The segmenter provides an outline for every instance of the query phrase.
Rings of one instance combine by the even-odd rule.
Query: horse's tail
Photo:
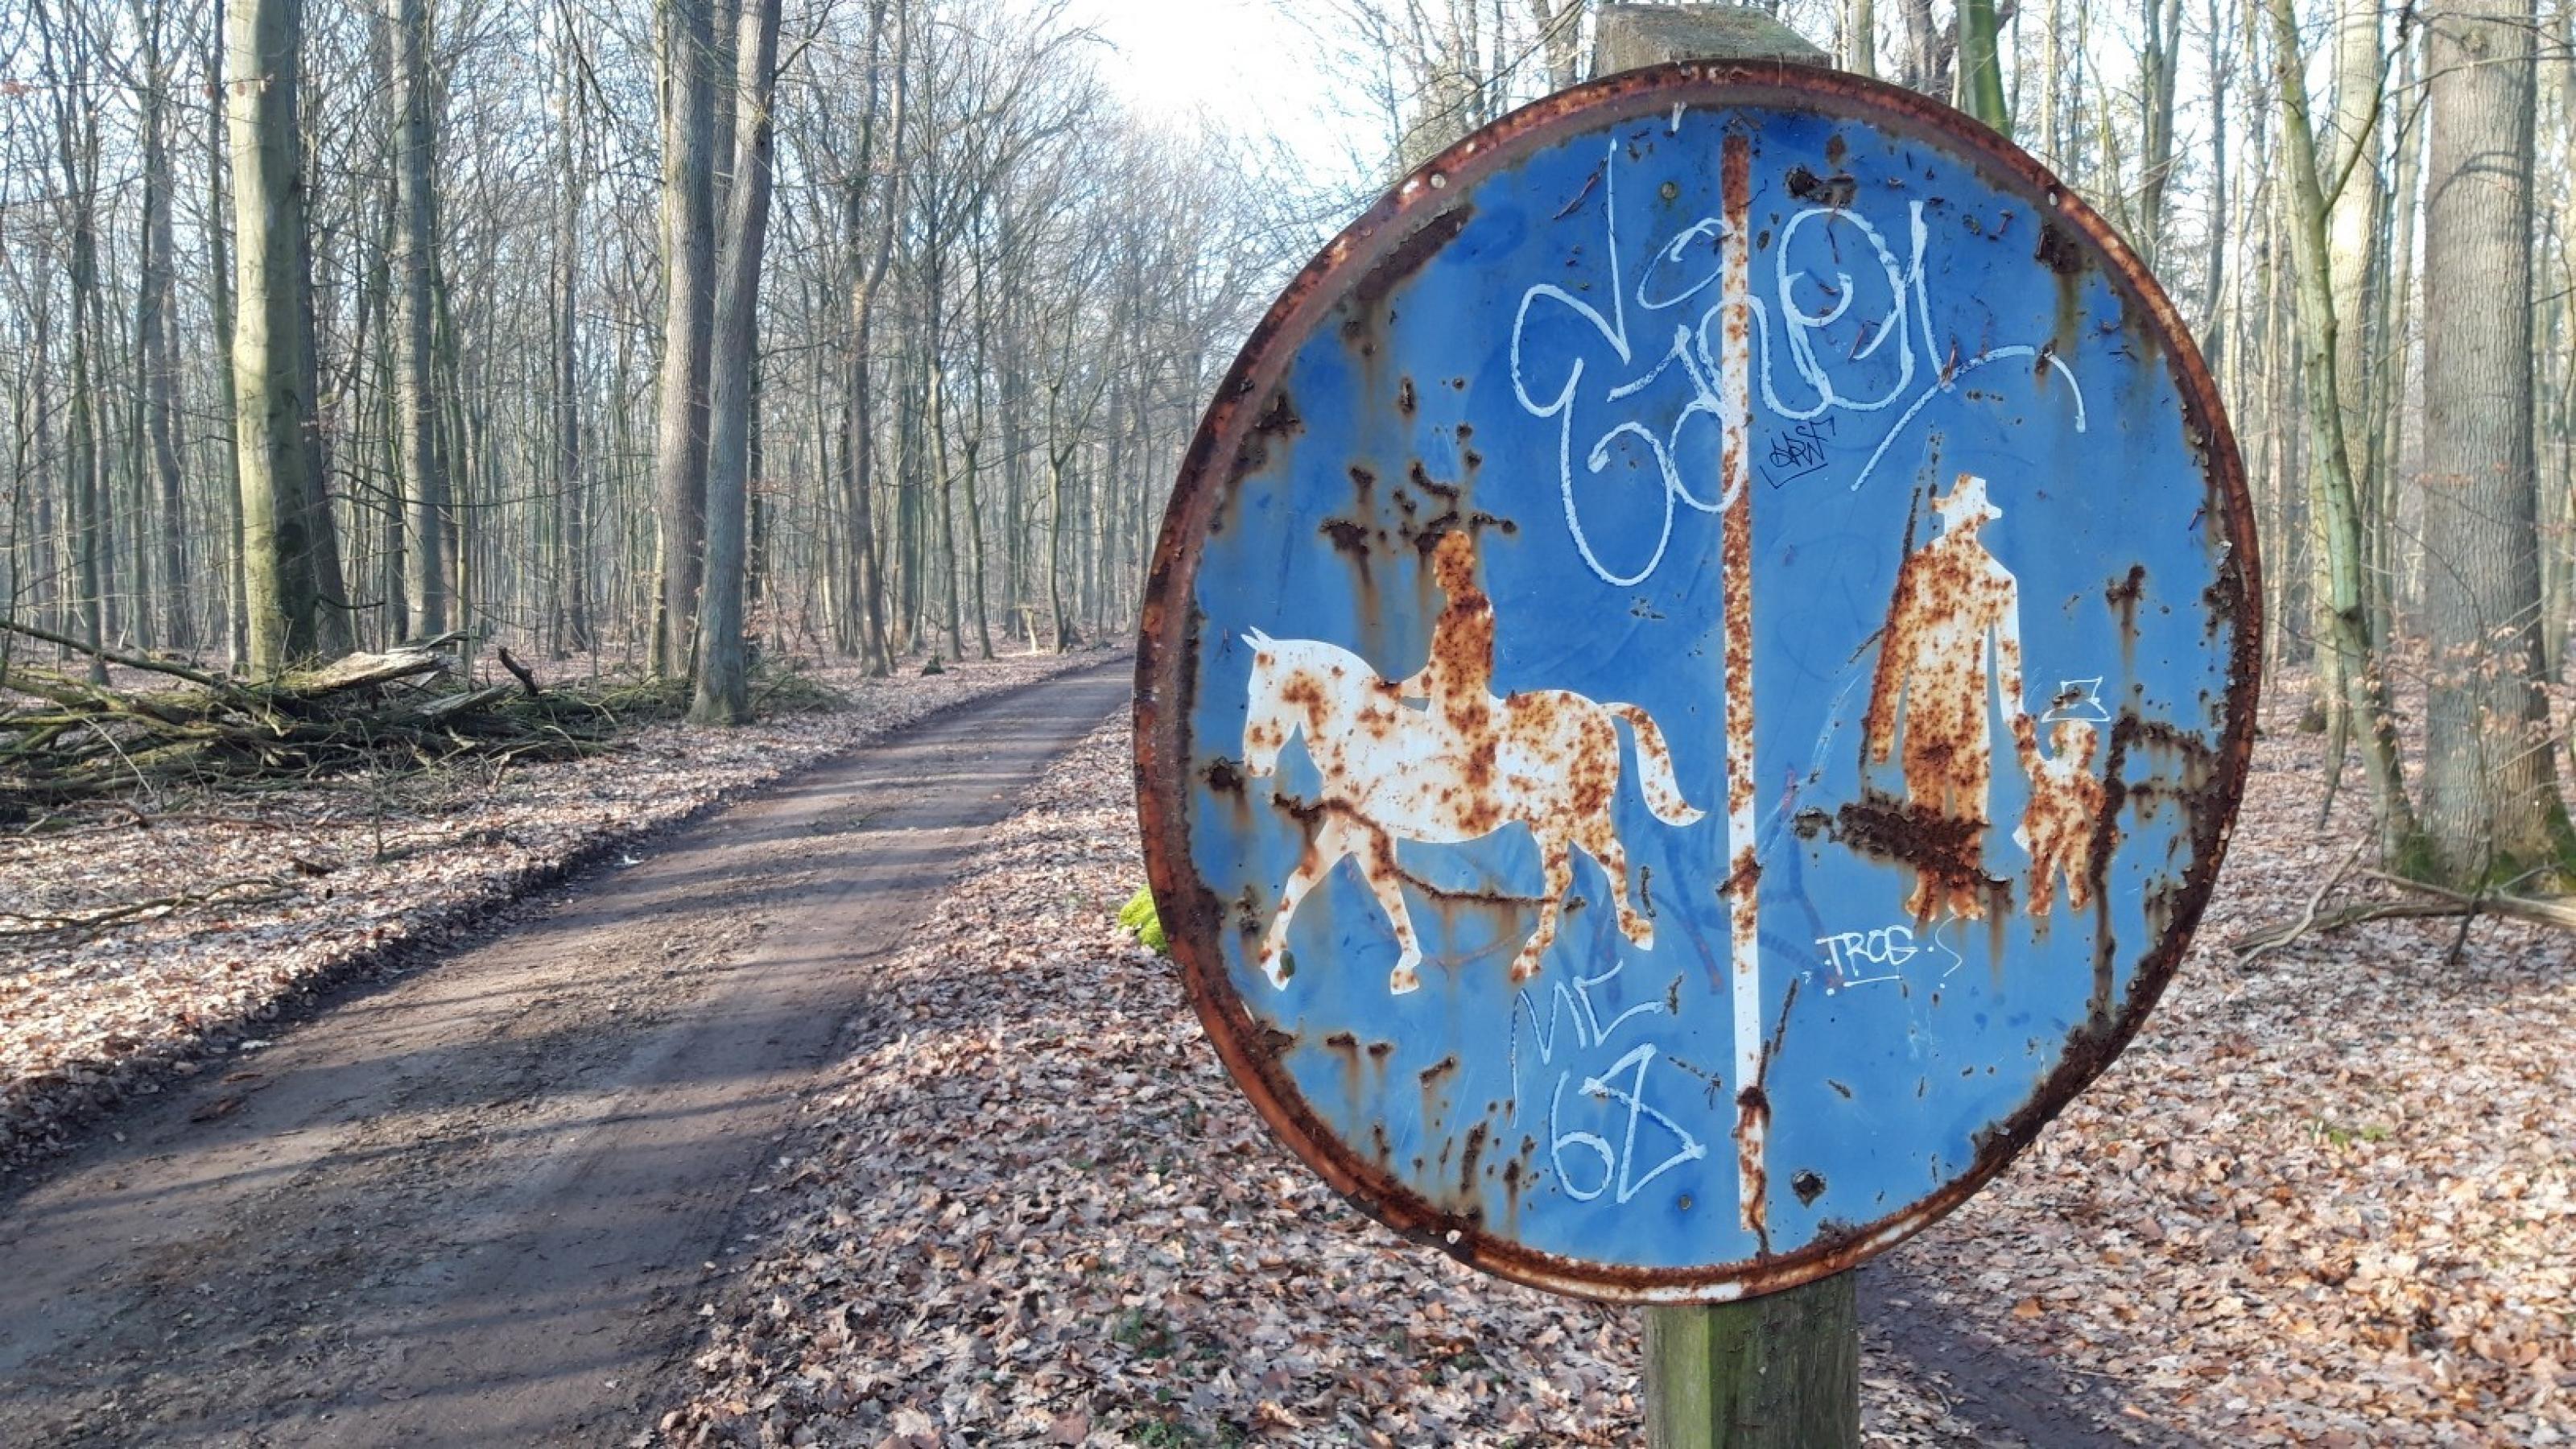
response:
[[[1667,746],[1653,718],[1642,708],[1634,704],[1612,703],[1602,706],[1630,726],[1635,735],[1639,762],[1639,786],[1652,814],[1669,825],[1687,826],[1703,818],[1704,812],[1691,806],[1681,793]]]

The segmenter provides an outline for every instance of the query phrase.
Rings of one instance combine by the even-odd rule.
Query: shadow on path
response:
[[[1973,1427],[1979,1444],[2028,1445],[2035,1449],[2125,1449],[2142,1444],[2163,1449],[2193,1449],[2199,1442],[2124,1410],[2129,1402],[2114,1382],[2070,1373],[2018,1349],[1995,1342],[1934,1296],[1934,1289],[1904,1268],[1906,1247],[1859,1269],[1858,1306],[1867,1342],[1911,1366],[1918,1385],[1936,1389],[1947,1398],[1950,1417]],[[1988,1191],[2009,1191],[2010,1176]]]

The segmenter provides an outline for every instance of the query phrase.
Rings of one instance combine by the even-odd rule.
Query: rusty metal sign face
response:
[[[1834,73],[1770,65],[1666,67],[1576,89],[1506,119],[1434,160],[1336,241],[1280,298],[1208,413],[1163,526],[1140,658],[1139,771],[1152,882],[1199,1011],[1229,1067],[1281,1135],[1336,1186],[1385,1223],[1507,1277],[1605,1299],[1707,1301],[1772,1290],[1851,1265],[1937,1218],[1992,1176],[2126,1043],[2166,982],[2207,897],[2242,783],[2254,714],[2259,625],[2251,508],[2213,384],[2169,302],[2101,220],[2010,144],[1921,97]]]

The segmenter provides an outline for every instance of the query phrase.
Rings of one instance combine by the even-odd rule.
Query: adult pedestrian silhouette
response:
[[[1961,471],[1949,492],[1929,500],[1941,531],[1902,563],[1885,625],[1864,730],[1864,766],[1900,756],[1912,828],[1937,846],[1913,859],[1917,879],[1906,908],[1921,921],[1947,914],[1982,919],[1995,884],[1982,868],[1983,837],[1988,826],[1993,744],[1990,720],[1999,698],[2025,774],[2037,763],[2035,725],[2025,705],[2016,577],[1986,550],[1981,531],[2002,513],[1988,500],[1984,478]]]

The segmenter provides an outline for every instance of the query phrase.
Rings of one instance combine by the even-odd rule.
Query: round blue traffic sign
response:
[[[2215,388],[2171,304],[2102,220],[2007,141],[1922,97],[1833,72],[1772,65],[1664,67],[1578,88],[1506,119],[1437,157],[1331,245],[1279,299],[1210,408],[1164,523],[1142,636],[1138,745],[1146,844],[1161,912],[1212,1040],[1276,1131],[1336,1186],[1386,1223],[1511,1278],[1612,1300],[1705,1301],[1776,1289],[1848,1266],[1924,1225],[1991,1178],[2132,1035],[2169,976],[2206,899],[2242,783],[2254,714],[2259,627],[2252,512]]]

